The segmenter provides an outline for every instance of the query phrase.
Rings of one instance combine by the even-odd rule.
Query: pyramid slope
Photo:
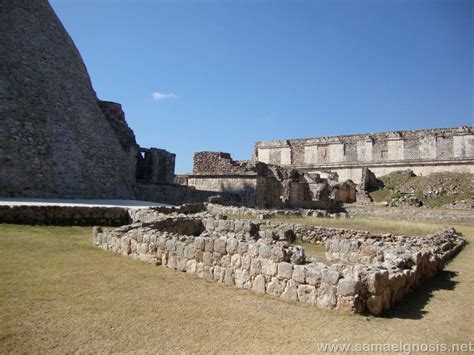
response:
[[[134,164],[128,153],[124,152],[116,135],[100,109],[86,68],[77,49],[47,0],[0,0],[0,195],[7,196],[104,198],[134,198]]]

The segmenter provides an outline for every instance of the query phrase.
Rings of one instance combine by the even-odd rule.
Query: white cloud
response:
[[[158,101],[164,100],[173,99],[177,98],[177,95],[173,93],[167,93],[153,92],[152,95],[153,100]]]

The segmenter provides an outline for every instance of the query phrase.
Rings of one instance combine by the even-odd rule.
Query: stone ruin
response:
[[[181,184],[194,187],[198,190],[225,192],[239,195],[241,199],[241,205],[249,207],[268,208],[305,208],[336,209],[341,202],[355,202],[356,186],[350,181],[339,183],[330,179],[323,179],[317,174],[307,174],[294,169],[290,169],[275,165],[252,161],[234,161],[228,153],[218,152],[199,152],[194,155],[193,173],[180,176]]]
[[[192,175],[175,177],[175,154],[162,149],[140,147],[131,128],[127,124],[121,104],[98,99],[80,54],[47,0],[14,0],[0,2],[0,116],[2,120],[0,131],[0,196],[64,198],[138,199],[178,205],[183,203],[212,201],[227,204],[264,208],[335,208],[339,202],[371,201],[366,189],[371,177],[367,167],[380,176],[385,172],[407,165],[423,173],[436,170],[460,170],[473,172],[474,137],[472,127],[467,126],[454,129],[439,129],[262,142],[256,143],[253,160],[236,162],[226,153],[204,152],[196,153]],[[359,186],[357,193],[354,182]]]
[[[391,309],[425,280],[435,275],[465,244],[465,239],[451,228],[425,237],[398,236],[391,234],[374,234],[368,232],[265,221],[233,219],[204,212],[193,214],[165,214],[155,209],[137,211],[132,217],[132,223],[115,229],[94,227],[92,241],[98,247],[126,256],[196,275],[203,278],[291,301],[307,303],[344,313],[381,314]],[[304,248],[291,243],[296,238],[309,243],[325,244],[326,259],[310,258],[305,255]]]
[[[443,171],[474,173],[474,127],[469,125],[452,128],[444,128],[385,132],[300,139],[278,140],[262,142],[256,142],[254,149],[254,160],[313,173],[336,172],[342,180],[350,179],[355,182],[361,181],[364,168],[368,168],[379,177],[394,171],[411,169],[418,175],[427,175],[431,173]]]

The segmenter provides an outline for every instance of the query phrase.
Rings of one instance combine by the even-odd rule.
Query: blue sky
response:
[[[255,141],[435,127],[474,125],[473,67],[474,1],[453,0],[331,1],[240,1],[50,0],[53,7],[76,43],[88,68],[97,94],[102,99],[120,102],[141,146],[163,148],[177,154],[176,171],[180,173],[191,171],[193,152],[209,150],[230,152],[235,159],[250,159]]]

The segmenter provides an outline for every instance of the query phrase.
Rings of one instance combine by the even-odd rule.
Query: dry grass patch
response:
[[[338,341],[347,343],[414,342],[466,342],[472,339],[473,319],[472,286],[474,282],[474,250],[469,244],[438,278],[427,284],[387,317],[383,318],[341,315],[309,305],[292,303],[200,279],[195,276],[134,260],[100,250],[90,245],[90,228],[68,227],[41,227],[0,225],[0,353],[15,352],[46,352],[50,353],[83,352],[230,352],[317,352],[317,343]]]
[[[440,223],[415,222],[395,220],[379,219],[375,219],[363,217],[355,217],[347,219],[318,218],[314,217],[303,217],[301,218],[278,218],[272,219],[272,221],[290,223],[306,224],[332,228],[345,228],[357,230],[367,230],[376,233],[391,233],[403,235],[423,236],[437,231],[441,229],[453,226],[452,224],[440,222]],[[474,233],[474,225],[466,225],[456,224],[456,229],[464,233]]]

